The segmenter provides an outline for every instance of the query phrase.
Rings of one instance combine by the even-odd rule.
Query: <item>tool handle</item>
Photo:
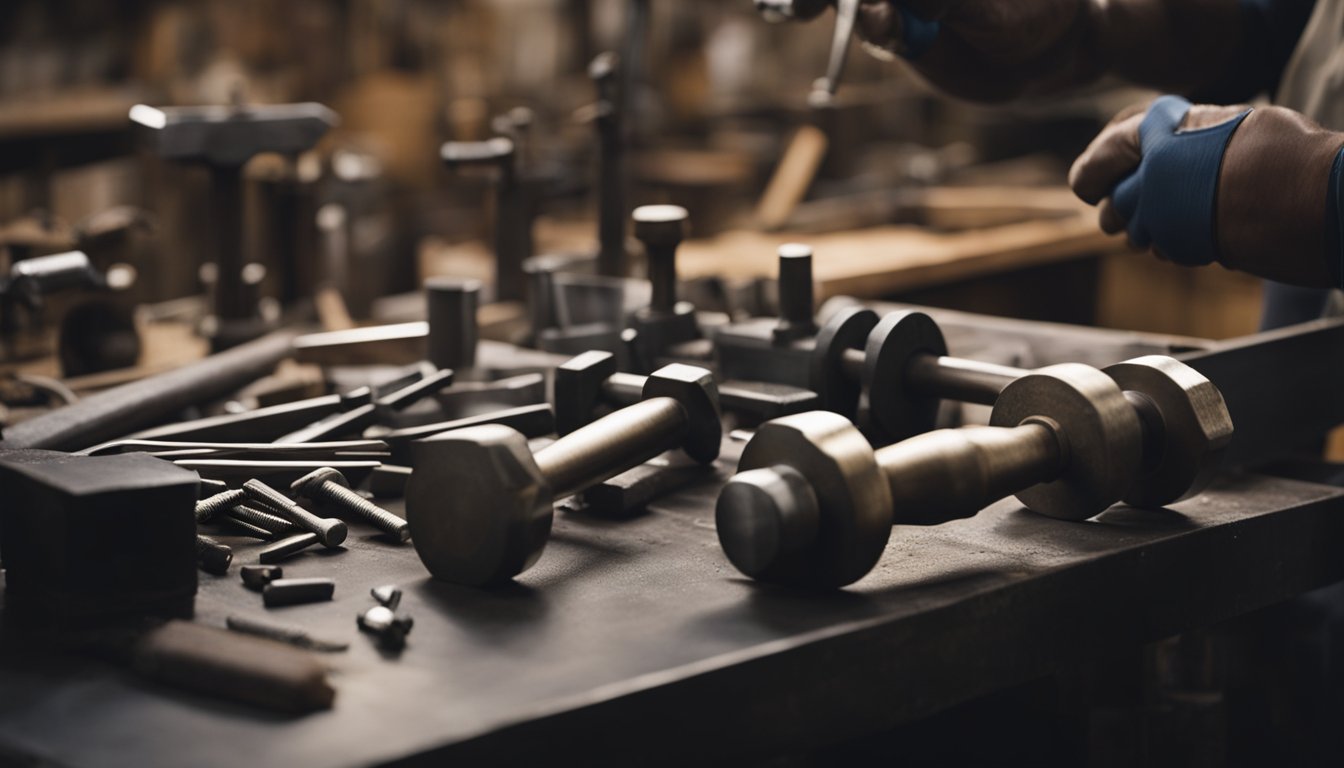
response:
[[[906,380],[912,390],[920,395],[985,405],[993,405],[1004,388],[1013,381],[1027,374],[1025,370],[1006,366],[952,357],[925,354],[914,356],[906,366]]]
[[[151,426],[170,418],[190,406],[220,398],[271,372],[279,361],[290,355],[294,333],[278,332],[180,368],[92,395],[73,404],[20,423],[6,430],[3,447],[73,451],[89,447]]]
[[[624,372],[618,372],[608,377],[602,384],[602,397],[607,404],[618,407],[624,407],[639,402],[643,395],[643,390],[648,377],[643,375]]]
[[[856,24],[860,0],[836,0],[836,17],[826,75],[815,87],[810,99],[813,106],[822,107],[829,105],[837,92],[847,59]]]
[[[678,447],[690,424],[689,412],[676,400],[669,397],[654,397],[614,412],[561,438],[533,456],[557,499],[575,494],[641,464],[659,454]]]
[[[928,432],[878,450],[875,456],[888,481],[893,499],[893,524],[932,525],[973,515],[991,503],[1037,484],[1058,478],[1066,465],[1066,452],[1061,435],[1046,422],[1030,421],[1016,427],[975,427]]]

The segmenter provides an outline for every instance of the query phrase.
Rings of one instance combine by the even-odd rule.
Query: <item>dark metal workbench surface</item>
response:
[[[931,528],[897,528],[879,569],[844,593],[800,594],[757,585],[737,575],[719,551],[711,514],[716,481],[657,505],[650,514],[622,523],[558,514],[554,537],[538,565],[505,590],[481,591],[431,582],[410,547],[398,548],[356,531],[345,553],[308,552],[284,564],[288,576],[331,576],[338,582],[335,602],[266,611],[237,578],[202,576],[197,619],[220,626],[228,613],[259,615],[353,642],[347,653],[326,655],[338,693],[334,711],[285,719],[136,681],[117,669],[73,656],[10,657],[0,667],[0,756],[76,766],[352,766],[400,762],[439,764],[459,758],[499,761],[534,758],[628,761],[672,760],[702,753],[759,755],[838,739],[917,718],[971,697],[1044,674],[1112,646],[1151,640],[1264,606],[1344,575],[1344,494],[1328,487],[1258,476],[1225,479],[1212,490],[1165,513],[1115,509],[1086,524],[1049,520],[1006,501],[971,519]],[[372,604],[369,587],[399,582],[416,625],[404,655],[384,659],[355,628],[355,615]],[[240,549],[235,563],[255,562],[251,549]]]

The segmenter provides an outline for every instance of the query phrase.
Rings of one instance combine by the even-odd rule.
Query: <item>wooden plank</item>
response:
[[[1122,248],[1123,240],[1102,234],[1091,215],[1080,214],[1066,219],[1031,221],[986,229],[954,233],[939,233],[912,226],[891,226],[844,233],[811,235],[802,239],[814,247],[814,275],[820,300],[838,295],[875,298],[899,292],[1093,255]],[[776,275],[778,246],[797,239],[797,235],[734,231],[706,240],[690,240],[681,247],[678,260],[679,273],[685,278],[721,274],[734,279]]]

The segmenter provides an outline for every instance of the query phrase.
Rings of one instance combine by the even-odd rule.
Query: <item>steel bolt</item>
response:
[[[222,575],[226,573],[232,561],[233,553],[229,547],[209,537],[197,535],[196,540],[198,565],[203,570],[214,575]]]
[[[241,504],[228,511],[227,516],[232,519],[277,535],[287,535],[300,532],[302,529],[287,519],[246,504]]]
[[[323,545],[328,548],[338,548],[347,537],[348,531],[346,524],[342,521],[330,518],[319,518],[301,507],[283,494],[255,479],[246,481],[243,487],[248,496],[306,530],[316,534]]]
[[[323,468],[314,471],[292,483],[291,490],[296,494],[336,509],[354,514],[383,532],[403,543],[409,540],[410,532],[407,521],[365,499],[350,489],[345,477],[336,469]]]
[[[277,536],[271,532],[230,516],[226,516],[219,522],[223,522],[230,526],[240,535],[263,541],[273,541]]]
[[[219,493],[197,502],[195,506],[195,518],[198,523],[207,521],[220,512],[228,510],[245,500],[247,496],[244,491],[234,489]]]

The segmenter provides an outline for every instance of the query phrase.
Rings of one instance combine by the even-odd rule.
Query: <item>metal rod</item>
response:
[[[684,407],[672,398],[656,397],[619,410],[597,422],[581,428],[537,452],[534,459],[551,486],[555,499],[563,498],[577,493],[646,461],[674,446],[678,437],[689,426],[689,415]]]
[[[501,162],[496,187],[495,234],[496,258],[496,301],[522,301],[525,296],[525,278],[523,272],[523,264],[533,253],[532,221],[526,187],[518,177],[515,152],[511,152]]]
[[[596,85],[597,97],[595,125],[598,139],[597,163],[598,167],[598,238],[599,242],[598,273],[605,276],[624,277],[627,272],[625,236],[626,226],[626,193],[623,163],[624,145],[622,106],[617,79],[620,67],[616,54],[609,52],[597,55],[589,67],[589,75]]]
[[[787,341],[815,334],[817,329],[814,317],[813,252],[809,246],[798,244],[787,244],[780,247],[778,253],[778,297],[780,321],[775,331],[776,340]]]
[[[836,94],[843,74],[857,19],[860,0],[839,0],[836,4],[836,17],[826,75],[818,84],[811,96],[811,101],[814,106],[827,106]]]
[[[643,375],[623,372],[618,372],[608,377],[602,384],[603,399],[610,405],[622,407],[639,402],[642,397],[643,389],[648,377]]]
[[[211,200],[209,208],[211,259],[216,266],[215,291],[215,314],[221,323],[231,320],[248,319],[253,313],[246,302],[246,291],[242,280],[243,256],[242,252],[243,216],[243,204],[242,167],[237,165],[211,165]]]
[[[69,451],[78,450],[120,437],[169,419],[187,407],[220,398],[271,372],[279,362],[290,354],[294,333],[278,332],[177,369],[89,396],[76,403],[20,423],[5,430],[4,448],[34,448]]]
[[[915,392],[923,395],[985,405],[993,405],[1005,386],[1029,372],[1022,369],[960,358],[929,355],[918,355],[910,360],[905,371],[906,381]]]
[[[878,450],[875,456],[888,481],[894,504],[893,524],[931,525],[973,515],[991,503],[1037,484],[1055,479],[1064,471],[1067,457],[1055,430],[1043,423],[1029,422],[1016,427],[975,427],[926,433]]]
[[[649,278],[652,290],[650,309],[654,314],[674,315],[677,298],[677,286],[676,245],[650,244],[646,247]]]

